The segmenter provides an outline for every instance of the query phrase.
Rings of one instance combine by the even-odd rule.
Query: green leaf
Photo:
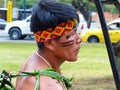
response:
[[[40,80],[40,76],[48,76],[54,79],[64,82],[67,88],[70,88],[72,86],[72,82],[71,82],[73,78],[69,79],[60,74],[55,70],[51,68],[47,68],[42,70],[37,70],[30,72],[22,72],[18,74],[19,73],[9,73],[5,70],[4,69],[0,75],[0,81],[1,85],[0,83],[1,87],[0,85],[0,90],[15,90],[15,89],[11,81],[11,79],[16,77],[16,78],[20,77],[31,76],[35,76],[36,78],[36,82],[35,89],[33,90],[39,90]],[[11,87],[8,89],[6,88],[9,88],[5,86],[7,85]]]

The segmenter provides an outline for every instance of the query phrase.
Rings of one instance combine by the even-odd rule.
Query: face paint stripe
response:
[[[64,47],[72,45],[75,43],[69,43],[71,44],[61,45],[61,47]]]
[[[68,42],[61,43],[61,47],[69,46],[74,44],[74,40],[72,40]]]
[[[71,41],[60,43],[61,44],[68,44],[72,42],[74,42],[74,40],[71,40]]]

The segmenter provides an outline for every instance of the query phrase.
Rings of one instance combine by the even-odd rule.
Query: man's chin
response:
[[[73,62],[77,61],[78,58],[75,58],[73,59],[68,60],[66,61]]]

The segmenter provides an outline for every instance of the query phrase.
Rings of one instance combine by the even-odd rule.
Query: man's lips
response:
[[[78,54],[80,50],[80,47],[79,47],[75,50],[76,51],[74,52]]]

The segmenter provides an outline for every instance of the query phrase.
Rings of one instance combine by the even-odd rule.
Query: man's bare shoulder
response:
[[[16,90],[34,90],[35,83],[36,81],[34,76],[26,76],[28,77],[17,78],[16,86]]]
[[[61,84],[60,85],[59,81],[56,80],[51,78],[52,77],[45,76],[41,76],[40,79],[40,83],[39,87],[40,85],[39,90],[63,90]],[[36,82],[36,78],[33,76],[28,76],[30,77],[26,77],[22,78],[22,79],[19,83],[19,87],[18,85],[16,90],[34,90]]]
[[[45,76],[41,76],[40,79],[40,90],[63,90],[61,85],[58,80],[54,79],[50,78],[52,77]]]

